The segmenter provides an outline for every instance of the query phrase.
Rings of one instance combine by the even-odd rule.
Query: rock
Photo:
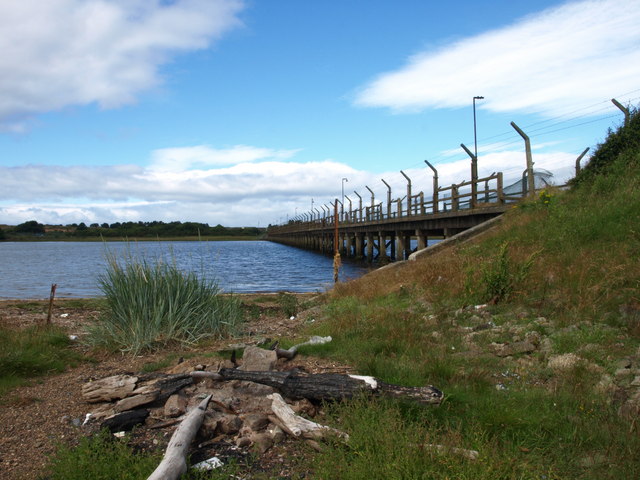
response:
[[[171,418],[173,417],[177,417],[186,413],[187,403],[187,399],[184,395],[178,394],[172,394],[167,400],[164,406],[164,415]]]
[[[594,455],[582,458],[578,460],[577,464],[581,467],[586,468],[590,468],[602,465],[607,462],[607,457],[603,454],[599,453],[595,453]]]
[[[267,416],[262,414],[251,413],[243,416],[242,417],[245,426],[255,432],[265,429],[269,424],[269,420]]]
[[[632,361],[628,358],[624,358],[619,360],[616,362],[616,368],[621,369],[630,369],[632,365]]]
[[[275,426],[270,427],[267,431],[271,436],[273,440],[274,444],[276,444],[280,443],[285,440],[286,436],[285,432],[278,426],[274,425]]]
[[[252,434],[249,438],[253,443],[254,447],[260,454],[264,453],[272,447],[274,443],[274,439],[269,433],[265,432],[266,433],[256,433]]]
[[[243,423],[239,416],[235,415],[227,414],[223,414],[218,420],[217,429],[222,433],[229,435],[238,433],[243,424]]]
[[[616,378],[631,377],[633,374],[632,370],[628,368],[620,368],[616,370],[615,374],[614,374]]]
[[[477,332],[494,328],[496,324],[492,321],[488,321],[490,322],[483,323],[474,327],[473,326],[472,332]]]
[[[493,343],[488,346],[493,352],[496,356],[503,357],[519,354],[531,353],[535,351],[536,349],[535,345],[527,341],[522,341],[509,344],[503,344]]]
[[[243,358],[243,363],[240,369],[246,371],[272,371],[274,368],[277,361],[277,355],[275,351],[267,350],[252,346],[245,347]]]
[[[584,359],[573,353],[566,353],[568,354],[556,355],[551,357],[548,362],[547,366],[556,372],[566,372],[572,370],[577,366],[584,363]]]
[[[236,446],[240,448],[244,448],[250,446],[252,442],[250,438],[248,437],[239,437],[236,441]]]

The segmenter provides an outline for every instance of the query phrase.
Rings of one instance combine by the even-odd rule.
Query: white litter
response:
[[[193,465],[193,469],[205,471],[212,470],[216,468],[219,468],[223,466],[223,462],[217,457],[213,457]]]
[[[59,317],[63,318],[67,318],[69,315],[68,313],[64,313],[59,315],[61,316]]]

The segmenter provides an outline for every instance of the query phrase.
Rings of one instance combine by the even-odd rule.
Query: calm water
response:
[[[57,284],[56,297],[93,297],[102,295],[98,285],[98,278],[105,270],[107,251],[121,258],[129,254],[153,260],[160,258],[174,259],[179,268],[186,271],[194,271],[216,281],[224,291],[239,293],[284,291],[303,292],[321,291],[331,286],[333,279],[333,259],[316,253],[265,241],[215,242],[159,242],[132,243],[114,242],[0,242],[0,298],[32,299],[48,298],[51,284]],[[364,265],[344,262],[341,268],[341,280],[358,277],[368,270]]]

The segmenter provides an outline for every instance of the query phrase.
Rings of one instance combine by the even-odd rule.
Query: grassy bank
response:
[[[426,409],[392,402],[366,401],[330,407],[335,425],[351,433],[349,445],[337,443],[317,458],[317,478],[440,478],[623,479],[640,477],[640,436],[636,422],[640,406],[640,179],[639,119],[636,114],[624,135],[631,139],[602,161],[596,152],[597,171],[588,169],[570,192],[549,190],[509,211],[500,227],[481,239],[430,258],[381,271],[336,288],[330,297],[325,320],[312,333],[334,336],[335,341],[314,351],[318,354],[338,358],[357,366],[360,373],[405,385],[433,384],[444,391],[447,399],[440,408]],[[454,448],[479,451],[479,459],[474,461],[455,453]]]

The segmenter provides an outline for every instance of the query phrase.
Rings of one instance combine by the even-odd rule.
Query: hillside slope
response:
[[[640,478],[640,436],[637,422],[640,404],[640,118],[635,111],[628,126],[610,133],[569,191],[543,190],[534,201],[525,202],[512,209],[498,227],[475,242],[392,269],[382,270],[336,288],[330,295],[326,318],[313,332],[334,337],[334,342],[313,352],[352,362],[362,374],[373,375],[389,382],[410,385],[434,384],[448,396],[441,408],[426,409],[389,402],[356,402],[330,409],[336,424],[353,435],[348,447],[338,444],[319,457],[316,467],[319,478],[542,478]],[[449,447],[479,451],[479,459],[473,462]]]

